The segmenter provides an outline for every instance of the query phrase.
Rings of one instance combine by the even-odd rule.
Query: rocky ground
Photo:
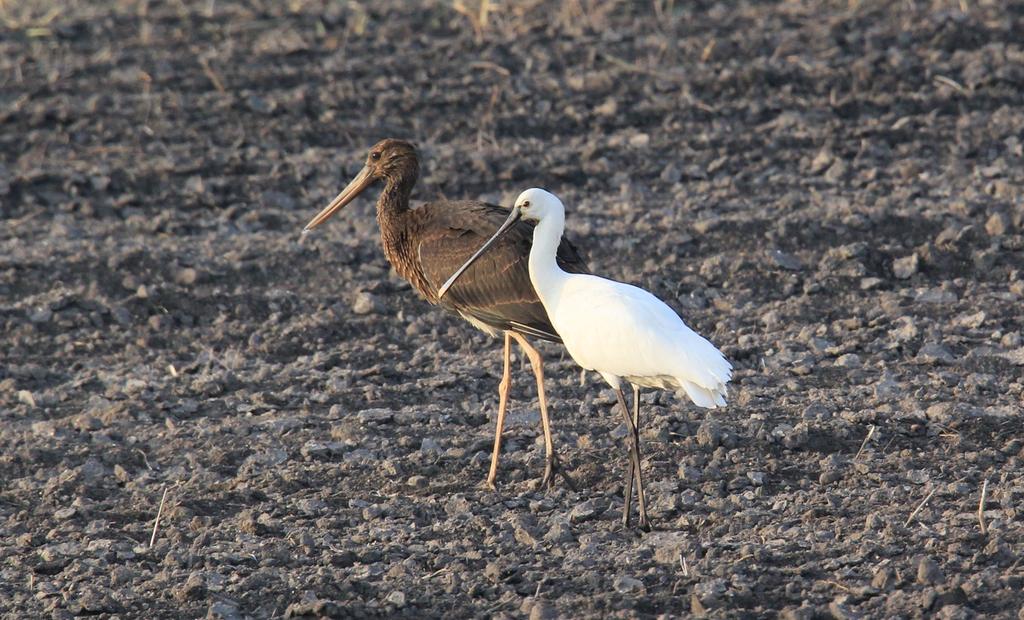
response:
[[[84,3],[0,2],[0,610],[4,617],[556,617],[646,617],[703,613],[713,617],[1018,617],[1024,602],[1024,381],[1024,156],[1024,5],[999,1],[740,3],[588,0],[497,2],[483,21],[475,2],[199,1],[104,0]],[[532,377],[518,371],[497,493],[484,489],[500,368],[500,344],[425,303],[389,268],[378,245],[371,195],[303,240],[298,231],[360,167],[368,145],[389,136],[413,139],[420,145],[426,172],[414,196],[511,200],[521,189],[540,184],[564,197],[571,232],[597,272],[644,286],[668,301],[737,366],[728,409],[707,413],[668,393],[645,393],[644,462],[655,532],[624,531],[619,522],[626,453],[612,394],[594,374],[584,380],[559,346],[544,346],[557,446],[581,489],[539,489],[543,452]]]

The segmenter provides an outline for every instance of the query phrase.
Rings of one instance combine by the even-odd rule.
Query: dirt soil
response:
[[[1024,6],[1017,2],[617,2],[610,0],[496,3],[481,27],[476,3],[229,0],[96,2],[0,2],[0,614],[6,617],[212,618],[331,617],[647,617],[701,613],[711,617],[1021,617],[1024,600],[1024,314]],[[668,301],[737,366],[728,408],[708,413],[669,393],[645,392],[642,444],[654,532],[624,529],[619,521],[626,451],[613,395],[595,374],[584,377],[559,346],[544,345],[557,448],[581,488],[540,489],[543,453],[534,381],[518,356],[498,492],[484,489],[500,375],[500,343],[425,302],[388,267],[378,243],[372,192],[305,239],[299,230],[360,167],[368,146],[389,135],[418,142],[425,172],[413,198],[482,198],[508,205],[519,191],[538,184],[563,196],[570,231],[596,272],[643,286]]]

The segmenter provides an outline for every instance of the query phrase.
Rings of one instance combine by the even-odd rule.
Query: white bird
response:
[[[634,286],[592,275],[567,273],[558,267],[555,253],[564,230],[564,205],[555,195],[533,187],[520,194],[506,222],[438,291],[439,299],[468,267],[521,218],[537,221],[529,261],[530,279],[551,321],[573,359],[583,368],[598,372],[615,391],[630,437],[630,466],[626,479],[623,523],[629,525],[634,475],[636,479],[640,526],[649,530],[639,459],[639,387],[682,389],[697,406],[712,408],[724,406],[732,367],[717,348],[687,326],[674,310],[647,291]],[[622,379],[633,385],[634,409],[632,420],[622,391]]]

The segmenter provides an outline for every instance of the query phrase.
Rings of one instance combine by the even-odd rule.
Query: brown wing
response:
[[[449,310],[466,315],[497,330],[513,330],[550,341],[561,342],[529,279],[528,261],[533,235],[533,224],[520,221],[464,273],[439,304]],[[509,210],[478,201],[429,203],[417,210],[420,219],[418,253],[424,274],[435,291],[487,241],[508,216]],[[590,273],[585,262],[573,245],[563,238],[558,251],[558,261],[564,270],[574,273]]]

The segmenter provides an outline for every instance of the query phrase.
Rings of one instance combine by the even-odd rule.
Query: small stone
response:
[[[34,324],[39,324],[49,322],[53,316],[53,312],[47,307],[43,307],[35,310],[29,315],[29,321]]]
[[[425,437],[421,440],[420,453],[427,455],[440,454],[443,450],[440,444],[435,440],[429,437]]]
[[[205,191],[205,185],[201,176],[197,175],[192,175],[185,181],[184,188],[185,192],[194,195],[202,195]]]
[[[353,313],[360,315],[365,315],[377,312],[379,308],[379,304],[375,296],[368,292],[358,292],[352,306]]]
[[[952,353],[941,344],[933,343],[929,343],[922,346],[919,350],[916,359],[917,362],[928,364],[941,364],[950,365],[954,363],[955,359]]]
[[[559,617],[557,611],[553,604],[544,600],[536,600],[533,604],[529,616],[530,620],[552,620]]]
[[[939,402],[928,407],[925,413],[927,419],[940,424],[947,424],[951,422],[955,419],[954,403],[946,402]]]
[[[646,590],[642,581],[628,576],[623,575],[615,578],[613,582],[613,587],[619,594],[628,595],[632,595],[643,594]]]
[[[186,267],[178,270],[175,274],[174,279],[177,284],[188,286],[194,285],[198,278],[198,273],[196,269],[190,267]]]
[[[997,212],[990,216],[986,223],[985,228],[986,232],[991,236],[1002,236],[1007,234],[1011,224],[1010,219],[1005,213]]]
[[[831,484],[841,479],[843,476],[842,472],[837,470],[832,470],[821,473],[819,477],[819,484],[824,485]]]
[[[799,607],[790,606],[783,609],[781,615],[782,620],[812,620],[819,616],[813,607],[807,605],[805,600],[805,604]]]
[[[824,147],[817,153],[811,163],[809,170],[810,174],[817,175],[827,170],[834,160],[833,152],[828,147]]]
[[[617,100],[609,97],[606,101],[593,109],[596,115],[607,117],[615,116],[618,110]]]
[[[691,610],[695,613],[704,613],[708,610],[716,608],[721,605],[721,598],[726,590],[726,583],[724,579],[719,578],[701,582],[694,585],[691,597]]]
[[[43,420],[45,421],[37,421],[32,423],[31,428],[33,434],[42,437],[53,437],[57,434],[57,429],[53,421]]]
[[[205,596],[207,589],[202,573],[197,571],[191,573],[184,583],[173,590],[173,597],[180,603],[184,603],[190,600],[196,600]]]
[[[259,114],[272,114],[277,107],[277,103],[273,100],[269,100],[256,94],[252,94],[246,98],[246,104],[250,110]]]
[[[893,272],[895,277],[899,279],[908,279],[917,273],[919,268],[919,259],[916,253],[902,258],[896,259],[893,264]]]
[[[571,523],[580,523],[589,520],[595,516],[597,512],[597,508],[595,500],[588,500],[573,507],[570,513],[569,518]]]
[[[538,543],[533,533],[522,523],[517,523],[514,530],[515,539],[521,544],[530,547],[536,547]]]
[[[684,463],[680,463],[678,467],[677,474],[681,481],[691,483],[699,482],[702,477],[702,473],[699,468],[688,465]]]
[[[554,523],[548,531],[544,534],[543,538],[545,542],[556,544],[568,543],[574,540],[572,533],[570,523],[560,520]]]
[[[640,148],[648,146],[650,142],[650,136],[646,133],[641,132],[633,135],[629,138],[629,142],[630,146]]]
[[[30,407],[36,407],[36,401],[31,391],[25,390],[19,390],[17,393],[17,397],[19,402],[27,405]]]
[[[121,607],[111,596],[106,590],[96,587],[86,587],[82,592],[78,601],[80,608],[75,616],[88,615],[112,614],[120,611]]]
[[[296,502],[296,506],[303,514],[312,515],[318,514],[327,510],[328,506],[323,500],[317,499],[303,499]]]
[[[803,266],[799,258],[777,249],[775,249],[769,252],[769,255],[774,264],[786,270],[797,271],[801,270]]]
[[[243,616],[239,613],[237,604],[228,600],[221,600],[212,603],[208,609],[206,617],[207,620],[242,620]]]
[[[893,583],[893,575],[892,570],[886,567],[882,567],[875,571],[872,581],[872,586],[880,590],[883,590]]]
[[[915,296],[915,301],[919,303],[930,303],[947,305],[957,302],[957,296],[954,292],[936,288],[921,291]]]
[[[874,386],[874,394],[877,399],[882,400],[897,397],[904,392],[900,384],[896,379],[895,375],[887,372],[882,377]]]
[[[660,175],[660,179],[665,182],[671,184],[676,184],[681,180],[682,176],[681,172],[674,162],[670,162],[665,166]]]
[[[108,470],[99,460],[89,457],[78,469],[83,478],[90,480],[94,480],[107,475]]]
[[[748,479],[752,482],[754,486],[762,486],[765,484],[767,476],[765,472],[751,471],[746,474]]]
[[[924,585],[932,585],[942,583],[945,579],[942,571],[937,562],[931,556],[926,556],[919,561],[917,572],[917,583]]]
[[[138,574],[136,571],[126,566],[115,566],[110,572],[110,586],[113,588],[117,588],[130,583]]]
[[[982,326],[987,318],[987,314],[982,310],[975,313],[960,315],[955,321],[956,325],[972,329],[976,329]]]
[[[113,472],[118,481],[122,483],[127,483],[131,478],[130,474],[124,467],[119,464],[114,465]]]
[[[147,322],[150,328],[155,331],[164,331],[170,328],[173,324],[173,319],[169,316],[165,314],[157,314],[150,317]]]
[[[82,432],[92,432],[100,429],[104,426],[101,420],[96,417],[91,415],[84,414],[74,417],[73,424],[74,428]]]
[[[326,459],[343,453],[344,449],[344,443],[333,441],[326,442],[312,439],[304,443],[300,451],[303,456],[308,459]]]
[[[837,158],[824,174],[824,178],[831,183],[837,183],[843,180],[847,175],[849,168],[848,164],[842,159]]]
[[[115,322],[124,327],[132,324],[132,317],[131,312],[122,306],[112,306],[110,310],[111,315]]]
[[[863,365],[860,356],[856,354],[850,353],[841,356],[836,360],[835,365],[840,367],[849,368],[859,368]]]
[[[925,469],[909,470],[906,475],[908,481],[914,484],[924,484],[931,480],[930,473]]]
[[[501,570],[500,565],[495,562],[489,562],[484,569],[484,576],[492,582],[496,583],[500,582],[501,574]]]
[[[853,610],[848,603],[848,596],[842,595],[833,600],[829,605],[829,610],[834,620],[854,620],[863,617]]]
[[[405,606],[406,602],[406,596],[403,592],[399,590],[395,590],[390,593],[385,599],[387,603],[396,607],[397,608],[401,608]]]
[[[775,440],[782,443],[783,446],[789,449],[794,449],[805,445],[808,439],[808,427],[806,423],[802,422],[794,426],[787,423],[782,423],[773,428],[771,432],[771,437]]]
[[[805,408],[802,413],[803,420],[823,421],[832,417],[832,412],[826,405],[819,403],[812,403]]]
[[[953,588],[939,592],[935,602],[935,607],[941,609],[947,606],[956,606],[963,605],[969,602],[968,596],[962,587],[958,586]]]
[[[901,342],[905,342],[918,337],[919,331],[913,318],[905,315],[900,317],[895,321],[896,327],[890,330],[889,335],[895,340]]]
[[[56,510],[53,514],[55,518],[59,520],[66,520],[72,518],[77,512],[76,507],[67,507]]]
[[[699,427],[696,438],[698,445],[708,448],[716,447],[721,443],[723,434],[717,423],[709,419],[705,419]]]

